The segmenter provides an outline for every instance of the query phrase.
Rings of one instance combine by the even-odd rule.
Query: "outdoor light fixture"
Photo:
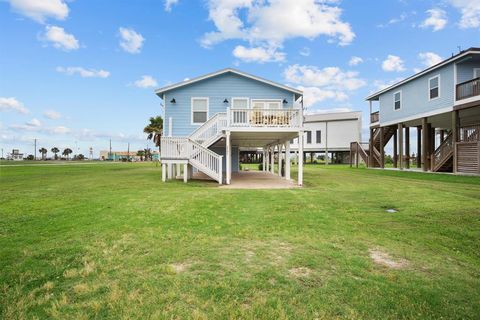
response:
[[[283,99],[283,104],[287,104],[289,102],[285,99]]]
[[[175,98],[174,98],[169,102],[175,104],[176,102]]]
[[[224,103],[228,103],[229,102],[226,98],[223,102]]]

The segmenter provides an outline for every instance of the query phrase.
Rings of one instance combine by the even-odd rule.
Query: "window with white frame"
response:
[[[317,130],[316,133],[316,142],[317,144],[321,144],[321,130]]]
[[[208,107],[209,103],[208,98],[192,98],[191,102],[192,118],[192,124],[201,124],[207,121],[208,115]]]
[[[429,79],[429,100],[432,100],[438,98],[440,95],[440,76],[438,75]]]
[[[401,107],[402,103],[401,98],[402,98],[402,94],[401,91],[397,91],[399,92],[395,92],[393,96],[394,96],[394,108],[395,110],[399,110]]]
[[[249,99],[247,98],[232,98],[232,108],[237,109],[247,109],[249,106]]]
[[[255,109],[280,109],[281,107],[281,101],[279,100],[267,100],[255,99],[253,100],[252,101],[252,108]]]
[[[307,136],[306,139],[307,141],[306,142],[307,144],[311,144],[312,142],[312,131],[306,131]]]

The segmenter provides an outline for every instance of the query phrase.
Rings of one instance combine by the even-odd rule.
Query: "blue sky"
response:
[[[169,0],[117,1],[11,0],[0,2],[0,145],[5,154],[15,147],[27,154],[33,154],[33,139],[38,138],[37,147],[77,148],[74,153],[88,154],[88,148],[93,147],[95,157],[100,150],[107,149],[110,137],[114,150],[125,150],[129,141],[133,150],[150,146],[141,131],[151,116],[162,114],[161,101],[153,92],[155,88],[227,67],[232,67],[305,90],[308,112],[332,110],[364,110],[364,127],[367,128],[368,107],[364,99],[368,94],[458,52],[458,48],[480,46],[480,0],[393,0],[387,1],[359,0],[278,0],[274,1],[244,0]]]

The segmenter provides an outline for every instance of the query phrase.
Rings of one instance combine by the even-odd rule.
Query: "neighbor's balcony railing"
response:
[[[469,80],[456,85],[456,101],[460,100],[478,96],[480,95],[480,78],[474,78],[476,79]]]
[[[379,121],[379,111],[377,111],[370,114],[370,123],[374,123]]]
[[[272,127],[295,128],[301,127],[302,123],[301,114],[299,109],[249,109],[229,108],[227,111],[227,116],[228,122],[227,126],[232,127]]]

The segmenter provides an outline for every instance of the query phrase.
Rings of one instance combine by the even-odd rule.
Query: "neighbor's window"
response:
[[[310,131],[306,131],[307,135],[307,144],[311,144],[312,142],[312,132]]]
[[[401,91],[397,91],[399,92],[394,93],[394,108],[395,110],[399,110],[401,107]]]
[[[435,76],[435,77],[429,79],[429,99],[431,100],[439,97],[440,94],[439,89],[440,78],[439,76]]]
[[[207,121],[208,113],[208,98],[192,98],[192,123],[195,124],[201,124]]]
[[[316,132],[316,143],[319,144],[321,143],[321,132],[322,131],[318,130]]]
[[[244,109],[248,108],[249,103],[248,102],[248,98],[232,98],[232,108],[237,109]]]

